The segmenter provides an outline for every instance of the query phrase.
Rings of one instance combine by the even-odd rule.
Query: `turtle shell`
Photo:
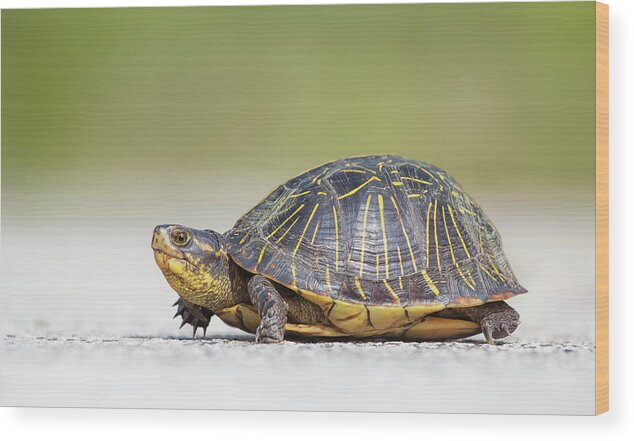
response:
[[[331,321],[344,331],[371,334],[378,330],[406,328],[426,315],[448,307],[466,307],[504,299],[527,291],[519,284],[504,254],[498,232],[479,207],[446,172],[430,164],[394,156],[364,156],[330,162],[303,173],[278,187],[237,221],[229,234],[229,253],[235,262],[250,272],[258,273],[292,289],[309,300],[321,306]]]

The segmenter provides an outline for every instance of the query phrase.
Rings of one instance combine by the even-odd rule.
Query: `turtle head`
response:
[[[215,311],[231,305],[231,287],[229,272],[229,259],[226,252],[224,236],[211,230],[200,230],[178,225],[157,225],[153,233],[152,244],[155,260],[171,287],[186,301]]]

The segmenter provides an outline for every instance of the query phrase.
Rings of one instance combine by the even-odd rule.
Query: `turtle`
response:
[[[228,232],[221,233],[208,229],[196,229],[177,224],[160,224],[153,230],[152,245],[155,260],[169,284],[179,295],[176,315],[193,326],[193,336],[201,326],[204,334],[213,315],[228,324],[253,334],[257,343],[282,342],[286,337],[351,339],[372,338],[417,341],[459,339],[482,333],[489,344],[508,336],[520,325],[519,314],[504,301],[527,290],[519,284],[503,251],[500,234],[478,205],[448,173],[432,164],[392,155],[372,155],[335,160],[313,168],[280,185],[242,216]]]

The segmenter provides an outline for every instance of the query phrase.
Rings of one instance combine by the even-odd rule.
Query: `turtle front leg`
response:
[[[203,338],[206,334],[206,330],[214,313],[209,309],[190,303],[180,298],[172,305],[178,307],[174,317],[181,316],[182,322],[179,329],[188,323],[193,326],[193,334],[192,338],[195,338],[197,330],[200,326],[203,330]]]
[[[494,344],[494,339],[501,339],[506,337],[516,330],[520,322],[520,314],[503,301],[497,301],[474,307],[446,309],[434,314],[439,317],[471,321],[479,324],[488,344]]]
[[[260,317],[260,323],[256,331],[256,343],[274,343],[283,341],[288,310],[287,306],[281,296],[269,280],[260,275],[255,275],[250,280],[248,284],[248,290],[251,302],[256,308]]]

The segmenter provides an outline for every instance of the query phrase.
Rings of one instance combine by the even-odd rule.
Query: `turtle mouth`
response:
[[[160,249],[154,249],[154,255],[155,261],[159,267],[164,273],[168,272],[176,275],[180,275],[186,272],[193,272],[200,271],[200,268],[187,260],[181,255],[174,255]]]
[[[174,259],[183,260],[176,256],[171,255],[162,250],[154,248],[154,257],[157,264],[163,271],[169,269],[169,265],[168,263],[170,259]]]

